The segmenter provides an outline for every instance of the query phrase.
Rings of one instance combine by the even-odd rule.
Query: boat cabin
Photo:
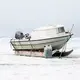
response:
[[[63,25],[59,25],[55,27],[54,26],[50,26],[38,28],[32,31],[31,36],[32,41],[33,40],[40,39],[50,38],[55,37],[59,37],[61,35],[65,34],[65,30]]]

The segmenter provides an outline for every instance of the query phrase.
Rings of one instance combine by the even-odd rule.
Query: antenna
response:
[[[70,33],[71,33],[74,26],[74,24],[72,24],[72,29],[71,27]]]

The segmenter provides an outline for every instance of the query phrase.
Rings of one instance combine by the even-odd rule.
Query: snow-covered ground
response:
[[[69,41],[67,45],[67,49],[70,50],[68,49],[73,49],[74,51],[68,56],[64,58],[58,59],[60,58],[54,58],[48,59],[36,57],[32,57],[20,56],[15,55],[14,52],[13,52],[9,42],[11,40],[8,38],[1,38],[0,41],[0,80],[80,80],[80,38],[74,38]]]

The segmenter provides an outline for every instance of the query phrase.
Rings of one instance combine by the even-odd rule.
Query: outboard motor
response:
[[[25,36],[24,35],[22,32],[18,31],[15,33],[15,38],[17,39],[21,39]]]

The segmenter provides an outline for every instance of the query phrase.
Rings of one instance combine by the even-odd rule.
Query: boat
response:
[[[72,36],[73,34],[72,33],[68,31],[68,32],[65,31],[64,26],[65,25],[59,25],[55,26],[50,26],[42,27],[35,29],[31,32],[31,34],[26,33],[28,34],[23,34],[23,33],[19,31],[15,34],[15,38],[10,40],[10,42],[13,47],[14,51],[19,52],[17,53],[21,52],[20,53],[27,51],[25,52],[29,51],[27,52],[31,51],[35,52],[35,51],[39,52],[43,52],[44,51],[44,47],[47,45],[51,45],[52,47],[52,51],[55,50],[60,50],[69,40]]]

